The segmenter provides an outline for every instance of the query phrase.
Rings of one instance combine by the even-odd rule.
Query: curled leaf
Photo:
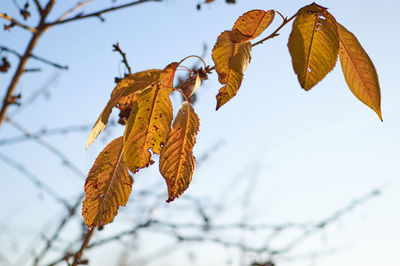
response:
[[[159,169],[167,184],[169,196],[167,202],[171,202],[176,198],[182,195],[183,193],[188,187],[192,179],[196,163],[193,154],[193,148],[195,144],[197,135],[199,128],[199,118],[190,105],[184,101],[174,121],[172,130],[169,132],[167,141],[162,151],[161,150]]]
[[[347,84],[355,96],[362,102],[374,110],[380,119],[382,120],[381,107],[381,92],[377,73],[373,63],[354,35],[343,26],[338,23],[338,29],[340,41],[340,45],[339,56],[343,73]]]
[[[243,78],[244,72],[250,62],[251,56],[250,54],[251,50],[251,42],[237,43],[232,42],[229,36],[229,31],[225,31],[219,36],[212,52],[212,56],[215,63],[215,68],[218,74],[219,80],[221,84],[227,84],[219,90],[219,94],[216,96],[217,100],[217,110],[237,94]]]
[[[236,21],[230,33],[230,38],[233,42],[238,43],[246,42],[256,38],[271,24],[273,20],[275,15],[275,11],[273,10],[263,11],[265,10],[252,10],[245,13],[240,17]]]
[[[288,46],[292,59],[293,67],[302,88],[309,90],[325,77],[334,67],[337,61],[339,42],[338,32],[335,18],[324,8],[314,3],[300,9],[296,18],[293,24],[292,31],[289,38]]]
[[[133,181],[129,175],[122,155],[123,147],[123,141],[122,137],[119,137],[106,146],[96,159],[94,164],[89,173],[85,183],[86,198],[83,202],[82,213],[85,223],[88,227],[93,227],[110,223],[116,215],[120,206],[125,206],[131,192]]]
[[[169,96],[169,89],[163,86],[159,83],[156,83],[139,95],[133,107],[132,112],[128,120],[124,136],[125,141],[124,156],[125,161],[129,169],[133,172],[137,171],[140,168],[147,167],[151,162],[151,157],[150,148],[155,153],[160,154],[163,145],[165,144],[172,120],[172,105]]]

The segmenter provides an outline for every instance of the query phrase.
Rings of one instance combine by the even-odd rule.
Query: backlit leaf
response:
[[[165,68],[160,75],[160,78],[161,84],[164,88],[168,90],[169,94],[172,92],[173,88],[173,83],[176,70],[180,63],[174,62],[165,67]]]
[[[343,72],[346,82],[353,93],[358,99],[375,111],[382,121],[381,106],[381,95],[378,77],[376,70],[371,60],[355,36],[344,27],[338,23],[338,29],[340,41],[340,45],[339,56]]]
[[[123,141],[122,137],[119,137],[106,146],[106,147],[99,155],[90,171],[86,180],[85,187],[86,197],[83,202],[82,213],[86,226],[93,227],[110,223],[116,215],[120,206],[125,206],[131,192],[133,181],[129,175],[122,155],[123,147]]]
[[[167,202],[169,202],[180,196],[188,187],[192,179],[196,163],[193,154],[193,148],[195,144],[197,135],[199,128],[199,118],[190,105],[184,101],[174,121],[172,130],[169,133],[167,141],[161,153],[159,166],[160,172],[167,182],[169,196]]]
[[[173,114],[172,113],[172,105],[169,96],[169,92],[168,88],[163,86],[159,83],[155,83],[153,86],[144,91],[138,96],[128,121],[124,137],[126,141],[124,151],[124,159],[129,169],[133,172],[137,171],[140,168],[147,167],[151,162],[151,157],[150,148],[155,153],[159,154],[167,138],[168,133],[170,129]]]
[[[236,95],[242,81],[245,69],[246,69],[250,61],[251,57],[250,53],[251,49],[251,42],[237,43],[232,42],[229,36],[229,31],[224,31],[218,38],[212,52],[212,56],[215,64],[215,68],[221,84],[227,84],[219,90],[219,94],[216,96],[217,100],[217,110],[224,104]]]
[[[153,69],[132,74],[120,80],[113,91],[110,99],[98,118],[89,135],[86,144],[85,148],[87,148],[97,137],[100,133],[105,127],[108,122],[108,120],[114,106],[118,104],[130,104],[133,100],[134,94],[139,92],[151,85],[155,81],[159,80],[160,74],[162,70]]]
[[[233,27],[230,33],[230,37],[233,42],[237,43],[246,42],[256,38],[271,24],[273,20],[275,15],[275,11],[273,10],[266,11],[262,10],[253,10],[243,14],[242,16],[238,18]]]
[[[292,59],[293,67],[302,88],[309,90],[326,76],[334,67],[337,60],[339,41],[338,32],[335,19],[325,8],[314,3],[300,9],[296,18],[293,24],[292,31],[289,38],[288,46]]]

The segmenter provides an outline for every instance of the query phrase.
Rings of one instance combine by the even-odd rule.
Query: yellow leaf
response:
[[[292,59],[293,67],[302,88],[309,90],[326,76],[334,67],[337,60],[339,41],[338,32],[335,18],[324,8],[314,3],[300,9],[296,18],[293,24],[292,31],[289,38],[288,46]]]
[[[237,43],[246,42],[256,38],[271,24],[273,20],[275,15],[275,11],[273,10],[266,11],[262,10],[253,10],[243,14],[242,16],[238,18],[233,27],[230,33],[230,37],[233,42]]]
[[[218,38],[212,52],[212,56],[215,64],[215,69],[218,74],[220,83],[226,85],[221,88],[217,97],[217,110],[224,104],[236,95],[242,81],[245,69],[246,69],[250,61],[251,57],[250,53],[251,49],[251,42],[237,43],[232,42],[229,36],[229,31],[224,31]]]
[[[137,171],[140,168],[147,167],[151,162],[151,154],[149,150],[152,149],[154,153],[159,154],[167,138],[168,133],[170,129],[173,114],[172,113],[172,105],[169,96],[169,90],[159,83],[155,83],[155,84],[140,94],[136,101],[137,106],[134,106],[127,122],[127,129],[124,136],[125,142],[124,155],[124,159],[129,169],[133,172]]]
[[[85,148],[87,148],[97,137],[100,133],[105,127],[108,122],[108,120],[114,106],[118,104],[130,104],[134,100],[132,95],[139,92],[143,90],[149,86],[160,78],[160,74],[162,70],[154,69],[136,73],[128,76],[120,80],[113,91],[110,99],[98,118],[89,135],[86,144]]]
[[[355,36],[344,27],[338,23],[338,29],[340,41],[340,45],[339,56],[344,76],[347,84],[355,96],[361,101],[375,111],[379,118],[382,120],[381,107],[381,95],[378,77],[376,70],[371,60]]]
[[[106,146],[106,147],[99,155],[90,171],[86,180],[85,187],[86,197],[83,202],[82,213],[85,223],[88,227],[93,227],[110,223],[116,215],[120,206],[125,206],[131,192],[133,181],[129,175],[122,155],[123,147],[123,141],[122,137],[119,137]]]
[[[199,118],[190,105],[184,101],[174,121],[172,130],[170,132],[166,143],[161,153],[159,166],[160,172],[165,179],[168,187],[169,197],[167,202],[171,202],[177,197],[181,196],[188,187],[192,179],[196,163],[193,154],[193,148],[195,144],[197,135],[199,128]]]

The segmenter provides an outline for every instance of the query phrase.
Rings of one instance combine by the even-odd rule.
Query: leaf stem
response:
[[[252,47],[256,46],[263,43],[265,41],[269,39],[271,39],[279,35],[278,32],[287,24],[297,16],[297,13],[288,19],[287,17],[283,19],[283,21],[281,25],[272,33],[268,36],[261,40],[253,44],[252,43]],[[279,12],[276,13],[280,14],[283,17]]]

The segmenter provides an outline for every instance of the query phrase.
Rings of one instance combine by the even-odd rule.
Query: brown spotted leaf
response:
[[[314,3],[300,9],[296,18],[293,24],[292,31],[289,38],[288,46],[292,59],[293,67],[302,88],[309,90],[326,76],[334,67],[337,61],[339,42],[338,32],[335,19],[325,8]]]
[[[262,10],[253,10],[245,13],[240,17],[236,21],[230,33],[230,37],[233,42],[238,43],[246,42],[256,38],[271,24],[273,20],[275,15],[275,11],[273,10],[266,11]]]
[[[373,63],[355,36],[344,27],[338,23],[338,29],[340,41],[340,45],[339,56],[343,73],[347,84],[355,96],[362,102],[374,110],[380,119],[382,120],[381,107],[381,92],[377,73]]]
[[[217,110],[237,94],[243,78],[244,72],[250,61],[251,57],[250,53],[251,49],[251,42],[237,43],[232,42],[229,36],[229,31],[224,31],[218,38],[212,52],[212,56],[215,64],[215,68],[221,84],[227,84],[219,90],[219,94],[216,96],[217,100]]]
[[[125,206],[131,192],[133,181],[129,175],[123,158],[123,138],[119,137],[106,146],[96,159],[94,164],[90,171],[86,180],[85,187],[86,197],[83,202],[82,213],[85,223],[88,227],[93,227],[110,223],[116,215],[120,206]]]
[[[149,86],[155,81],[159,80],[160,74],[162,70],[154,69],[136,73],[128,76],[120,80],[116,86],[114,90],[110,99],[98,118],[89,135],[86,144],[86,148],[95,140],[100,133],[105,127],[108,122],[108,120],[114,106],[118,105],[127,104],[131,104],[135,96],[132,95],[140,92]]]
[[[199,128],[199,118],[190,105],[184,101],[174,121],[172,130],[169,133],[167,141],[161,153],[159,166],[160,172],[166,181],[169,195],[167,202],[171,202],[176,198],[182,195],[183,193],[188,187],[192,179],[196,163],[193,154],[193,148],[195,144],[197,135]]]
[[[146,167],[151,163],[151,157],[150,148],[155,153],[160,154],[162,147],[165,143],[170,129],[173,114],[172,111],[172,105],[169,96],[169,89],[159,83],[155,83],[151,87],[147,89],[138,96],[128,120],[124,136],[125,142],[124,155],[124,159],[129,169],[134,172],[141,168]]]

